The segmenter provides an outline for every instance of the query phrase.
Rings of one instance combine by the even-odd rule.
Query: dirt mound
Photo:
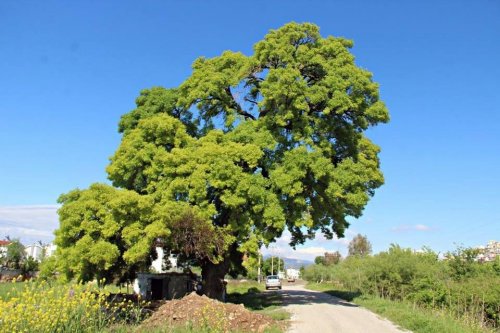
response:
[[[266,328],[275,324],[274,320],[264,315],[252,312],[244,308],[242,304],[223,303],[209,298],[205,296],[200,296],[193,292],[181,299],[169,301],[163,305],[149,318],[141,324],[142,328],[156,328],[192,325],[195,327],[208,327],[219,332],[237,331],[250,332],[263,332]]]

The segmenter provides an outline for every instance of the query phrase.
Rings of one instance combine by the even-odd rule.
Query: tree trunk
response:
[[[215,264],[207,260],[207,261],[202,264],[203,293],[208,297],[222,301],[225,301],[225,291],[224,277],[228,271],[229,267],[229,259],[227,258],[222,262]]]

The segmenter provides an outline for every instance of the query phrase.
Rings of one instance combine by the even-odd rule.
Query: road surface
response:
[[[327,333],[331,332],[340,333],[409,333],[398,328],[392,323],[357,305],[329,295],[325,293],[313,291],[306,289],[301,285],[283,285],[283,290],[279,293],[283,294],[284,308],[292,314],[291,319],[290,333]]]

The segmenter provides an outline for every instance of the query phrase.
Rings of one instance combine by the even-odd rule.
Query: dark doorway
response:
[[[163,280],[161,279],[152,279],[151,282],[151,296],[152,300],[159,300],[163,299]]]

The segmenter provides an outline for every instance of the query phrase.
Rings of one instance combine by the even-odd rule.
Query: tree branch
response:
[[[240,105],[236,102],[233,95],[232,94],[230,87],[226,87],[225,90],[225,91],[228,96],[230,100],[230,107],[234,108],[238,114],[239,114],[245,117],[245,119],[251,118],[249,119],[255,120],[255,117],[251,114],[243,110]]]

